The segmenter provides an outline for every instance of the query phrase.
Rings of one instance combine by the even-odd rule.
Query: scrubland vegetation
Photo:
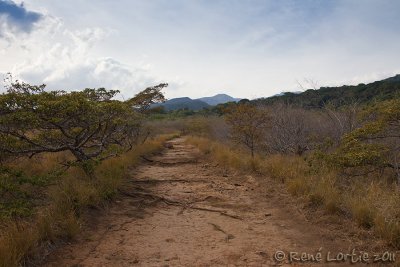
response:
[[[354,104],[335,107],[328,105],[320,109],[307,109],[281,103],[263,105],[259,103],[249,102],[230,106],[221,117],[202,118],[203,130],[189,131],[192,137],[188,138],[188,142],[197,146],[204,153],[208,155],[225,168],[231,168],[244,172],[252,172],[265,177],[269,177],[283,183],[291,194],[301,199],[311,207],[323,209],[327,213],[352,219],[361,228],[368,229],[386,241],[389,246],[400,249],[400,185],[398,160],[399,154],[400,99],[396,98],[391,100],[377,101],[372,104],[360,105]],[[197,124],[201,119],[196,117]]]
[[[164,100],[161,91],[165,84],[148,88],[129,100],[124,102],[112,99],[118,92],[102,89],[90,89],[69,93],[61,91],[48,92],[44,90],[44,86],[33,86],[23,83],[15,82],[10,85],[8,92],[0,95],[0,240],[0,266],[16,266],[38,260],[57,243],[72,239],[78,235],[85,220],[85,215],[92,210],[98,210],[108,203],[116,194],[131,170],[140,162],[141,156],[150,155],[162,149],[163,143],[174,135],[163,135],[151,136],[145,125],[147,109],[151,103]]]
[[[80,231],[84,219],[83,215],[91,209],[99,209],[108,203],[117,193],[124,180],[128,177],[129,171],[139,163],[142,156],[150,155],[162,149],[163,142],[172,136],[164,135],[139,145],[133,150],[118,157],[108,159],[100,163],[94,170],[94,179],[90,177],[79,167],[71,167],[67,171],[57,172],[51,166],[58,162],[60,156],[44,155],[33,162],[22,160],[13,164],[13,171],[2,175],[2,202],[0,250],[0,266],[14,266],[25,260],[32,260],[34,256],[40,255],[40,247],[49,246],[61,240],[73,239]]]
[[[162,84],[146,89],[127,101],[113,100],[118,92],[104,89],[89,89],[67,93],[63,91],[45,91],[43,86],[33,86],[15,81],[0,98],[0,266],[13,266],[33,261],[60,241],[72,239],[80,232],[86,214],[107,204],[117,193],[129,171],[139,163],[141,156],[149,155],[161,149],[164,141],[178,133],[187,136],[187,142],[195,145],[223,168],[256,174],[267,183],[270,178],[285,185],[287,191],[314,209],[319,209],[334,216],[342,216],[352,220],[362,228],[368,229],[396,249],[400,249],[400,99],[386,83],[376,84],[381,88],[389,88],[391,98],[381,97],[375,98],[364,92],[363,97],[369,100],[359,102],[346,96],[345,101],[322,101],[316,106],[296,102],[297,96],[285,95],[281,99],[232,102],[195,112],[187,110],[166,112],[158,107],[152,109],[152,104],[164,101],[161,91],[168,84]],[[373,85],[361,85],[358,87],[374,92]]]

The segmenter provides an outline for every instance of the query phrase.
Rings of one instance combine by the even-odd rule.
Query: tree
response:
[[[165,102],[165,98],[161,90],[168,86],[168,84],[166,83],[162,83],[156,86],[149,87],[137,94],[131,99],[127,101],[129,102],[132,106],[140,112],[143,113],[147,111],[151,106],[153,104]]]
[[[344,168],[367,168],[371,171],[376,171],[388,168],[393,170],[397,177],[397,182],[400,186],[400,164],[399,160],[400,154],[400,98],[381,102],[369,108],[364,114],[365,123],[360,127],[345,135],[339,148],[333,156],[334,162]]]
[[[360,107],[358,102],[354,98],[350,103],[344,106],[339,108],[335,108],[331,103],[324,104],[324,109],[329,117],[331,121],[332,125],[332,131],[335,142],[339,143],[342,137],[357,128],[358,124],[358,115],[360,112]]]
[[[314,146],[313,133],[313,129],[309,119],[314,119],[310,111],[285,105],[275,105],[271,111],[271,126],[269,130],[266,134],[265,145],[268,150],[272,152],[301,155],[308,150],[312,149]]]
[[[261,145],[264,137],[265,130],[269,122],[269,117],[266,111],[248,103],[244,103],[246,104],[241,104],[231,107],[225,116],[226,121],[231,129],[231,137],[234,141],[238,143],[246,146],[250,151],[253,158],[254,156],[254,152],[258,145]]]
[[[63,91],[44,91],[45,85],[33,86],[26,83],[15,81],[8,88],[7,93],[0,95],[0,153],[19,156],[27,155],[31,157],[39,153],[69,151],[73,154],[77,161],[82,162],[92,159],[103,159],[116,154],[117,148],[130,151],[139,138],[144,116],[132,108],[132,102],[113,100],[118,91],[103,89],[86,89],[82,91],[67,92]],[[147,94],[142,92],[138,94],[146,97],[144,102],[154,101],[151,97],[158,99],[163,97],[159,94]],[[115,147],[111,153],[110,147]]]

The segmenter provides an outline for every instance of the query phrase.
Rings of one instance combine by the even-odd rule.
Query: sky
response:
[[[14,78],[33,84],[46,84],[49,90],[76,90],[102,87],[121,90],[120,98],[127,99],[149,86],[165,82],[170,84],[164,91],[167,98],[187,96],[194,98],[224,93],[235,97],[250,98],[266,97],[285,91],[296,91],[323,86],[365,83],[400,74],[400,0],[279,0],[95,0],[30,0],[22,1],[0,0],[0,78],[10,71]]]

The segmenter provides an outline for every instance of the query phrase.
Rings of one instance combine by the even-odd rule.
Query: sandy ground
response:
[[[339,252],[349,253],[354,248],[362,247],[334,226],[328,227],[325,222],[310,221],[287,196],[278,193],[276,187],[265,178],[239,175],[222,169],[214,163],[202,157],[194,147],[184,144],[184,139],[180,138],[170,141],[173,146],[132,172],[132,176],[116,203],[86,230],[78,240],[59,249],[51,255],[44,266],[301,266],[305,265],[326,266],[327,253],[331,251],[331,259]],[[307,252],[309,257],[315,256],[321,247],[322,260],[318,263],[287,262],[289,252]],[[279,250],[285,251],[285,261],[279,262],[274,259],[275,252]],[[332,266],[357,266],[348,261],[328,264]]]

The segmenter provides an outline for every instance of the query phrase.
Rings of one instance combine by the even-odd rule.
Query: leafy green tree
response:
[[[103,159],[116,154],[116,149],[108,149],[113,146],[124,150],[128,150],[132,148],[139,138],[144,116],[136,110],[144,110],[148,103],[162,100],[162,94],[156,90],[145,90],[129,101],[121,102],[112,98],[119,92],[115,90],[97,89],[86,89],[82,91],[67,92],[63,91],[44,91],[45,85],[34,86],[18,81],[11,84],[6,93],[0,95],[0,153],[19,156],[27,155],[31,157],[39,153],[48,152],[70,151],[75,157],[77,161],[82,162],[92,159]],[[132,108],[133,102],[138,109]]]
[[[393,169],[397,176],[398,182],[400,185],[400,164],[399,160],[400,154],[400,99],[394,99],[381,102],[369,108],[364,114],[365,122],[363,126],[356,129],[344,136],[342,143],[338,150],[334,155],[334,161],[340,166],[345,167],[370,167],[372,171],[377,170],[381,170],[387,168]]]
[[[129,103],[140,112],[143,113],[148,111],[151,106],[153,104],[165,102],[165,98],[161,90],[168,86],[168,84],[166,83],[161,83],[161,84],[147,88],[141,92],[135,95],[132,99],[128,100],[128,104]]]

